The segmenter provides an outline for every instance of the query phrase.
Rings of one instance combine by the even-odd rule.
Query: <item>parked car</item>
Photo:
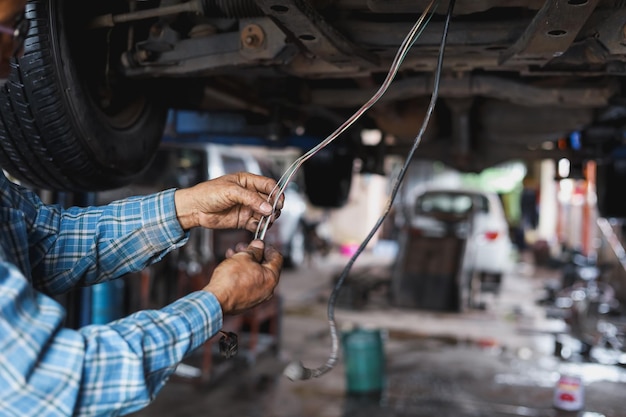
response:
[[[372,96],[387,74],[399,48],[414,23],[432,1],[356,0],[251,0],[229,1],[207,0],[137,1],[29,0],[26,17],[30,24],[22,57],[15,60],[0,93],[0,164],[18,179],[42,188],[86,191],[101,190],[129,183],[150,161],[162,137],[168,108],[189,109],[212,113],[216,133],[255,134],[275,146],[293,145],[295,139],[306,150],[332,132]],[[449,29],[437,104],[430,127],[418,151],[420,157],[439,160],[462,171],[476,172],[510,159],[534,160],[567,157],[577,164],[593,159],[610,168],[598,175],[598,191],[609,199],[618,194],[626,174],[615,162],[626,160],[618,151],[624,144],[626,46],[624,42],[625,2],[614,0],[457,0]],[[387,153],[405,155],[427,110],[449,1],[435,2],[436,10],[411,48],[388,92],[340,139],[341,147],[314,164],[306,164],[308,181],[318,184],[305,190],[326,205],[345,201],[353,159],[358,155],[371,168]],[[388,140],[381,146],[360,146],[361,129],[380,129]],[[334,181],[327,181],[326,172],[333,172]],[[616,214],[626,214],[622,206]]]
[[[510,271],[513,265],[512,256],[512,244],[509,234],[509,229],[502,203],[496,193],[470,189],[427,187],[416,194],[411,205],[409,223],[413,232],[427,237],[441,237],[452,236],[465,241],[465,246],[460,264],[461,265],[460,278],[469,289],[470,293],[480,291],[498,292],[504,275]]]

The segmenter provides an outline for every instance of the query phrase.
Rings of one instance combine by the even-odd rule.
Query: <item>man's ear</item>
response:
[[[14,25],[16,17],[22,13],[26,5],[27,1],[25,0],[0,0],[0,24],[9,26]],[[5,79],[7,78],[10,70],[9,61],[14,52],[14,44],[12,36],[8,34],[2,33],[0,36],[0,78]]]
[[[12,37],[8,34],[0,33],[0,79],[5,79],[9,77],[10,67],[9,63],[14,50]]]
[[[0,0],[0,24],[7,24],[11,22],[15,17],[23,11],[26,5],[27,1],[25,0]]]

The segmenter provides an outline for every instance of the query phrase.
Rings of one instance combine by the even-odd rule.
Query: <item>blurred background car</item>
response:
[[[408,226],[410,227],[412,239],[431,238],[430,242],[434,242],[436,238],[447,239],[453,238],[460,243],[459,259],[445,261],[459,265],[455,272],[459,278],[460,292],[465,299],[464,304],[474,307],[480,293],[485,292],[499,293],[503,275],[510,271],[513,265],[512,256],[512,244],[509,234],[509,227],[501,201],[496,193],[463,188],[423,187],[414,192],[414,197],[407,211]]]

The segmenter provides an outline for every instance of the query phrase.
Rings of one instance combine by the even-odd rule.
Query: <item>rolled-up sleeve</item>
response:
[[[162,258],[172,250],[181,246],[188,240],[188,234],[183,231],[177,218],[174,202],[174,190],[170,189],[153,195],[130,198],[100,207],[62,209],[54,206],[40,206],[33,213],[34,223],[29,227],[30,257],[34,285],[50,294],[62,293],[77,285],[90,285],[119,277],[130,272],[139,271]]]
[[[189,295],[160,310],[145,310],[105,326],[87,326],[80,331],[85,341],[85,365],[83,369],[83,381],[76,410],[83,415],[104,415],[112,410],[117,410],[122,414],[143,408],[151,401],[167,380],[177,365],[189,352],[198,347],[216,333],[222,326],[221,307],[213,295],[203,291],[198,291]]]
[[[212,294],[202,291],[192,293],[159,310],[145,310],[108,324],[87,326],[77,331],[62,327],[64,310],[52,299],[34,290],[16,268],[3,262],[0,265],[0,283],[3,289],[0,295],[0,391],[1,416],[57,416],[78,415],[101,416],[123,415],[142,408],[152,400],[184,357],[214,335],[222,327],[222,312],[217,300]]]

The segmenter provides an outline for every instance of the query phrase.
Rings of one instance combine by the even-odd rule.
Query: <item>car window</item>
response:
[[[417,198],[416,204],[416,213],[434,213],[464,214],[472,210],[472,199],[469,195],[453,193],[427,193]]]
[[[244,160],[241,158],[226,155],[222,155],[221,158],[225,173],[246,172],[248,171]]]
[[[474,209],[478,212],[488,213],[490,210],[490,204],[489,200],[486,196],[480,195],[476,195],[474,201],[475,205]]]
[[[466,214],[472,210],[481,213],[488,213],[490,210],[490,201],[486,196],[478,194],[466,194],[455,192],[427,192],[417,198],[416,202],[415,211],[417,214],[434,213],[438,213],[460,215]]]

